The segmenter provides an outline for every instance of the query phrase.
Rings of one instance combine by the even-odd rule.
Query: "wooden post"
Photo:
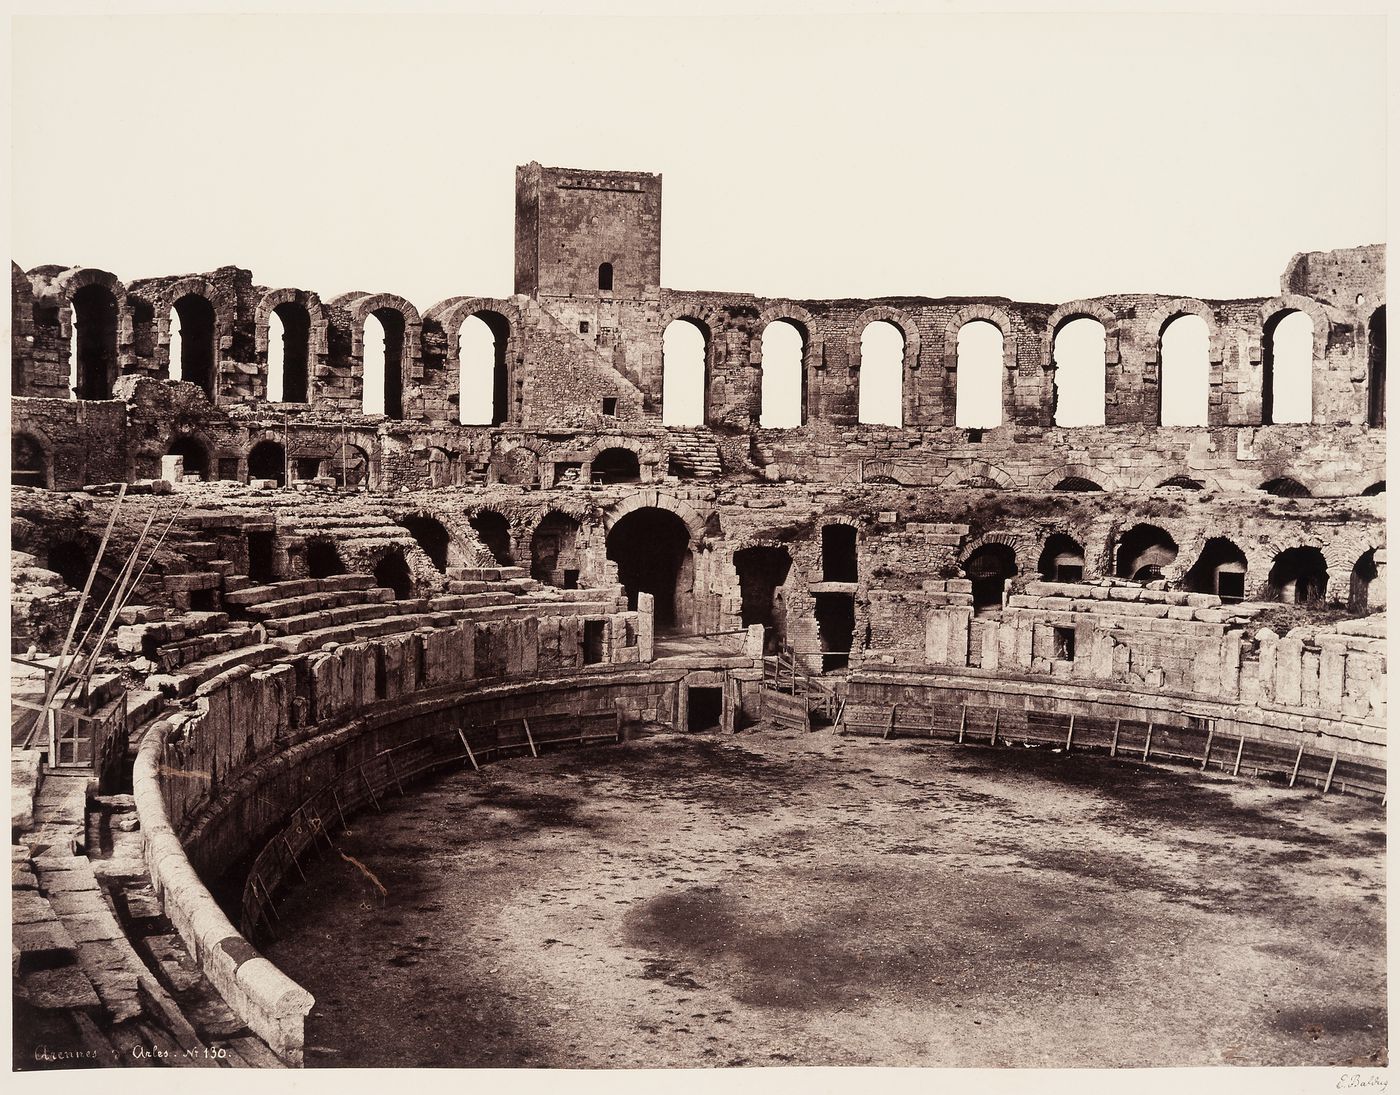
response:
[[[538,758],[539,754],[531,732],[528,718],[521,717],[530,750],[533,757]]]
[[[1300,745],[1290,777],[1288,786],[1291,788],[1294,786],[1304,752],[1304,746]]]
[[[349,831],[345,816],[336,790],[332,786],[332,793],[343,828],[347,832]]]
[[[1121,719],[1115,719],[1114,729],[1110,752],[1111,758],[1116,758],[1121,725]]]
[[[1211,754],[1214,734],[1213,722],[1208,731],[1207,739],[1201,764],[1201,770],[1206,771]]]
[[[292,862],[296,868],[303,881],[306,882],[306,877],[300,866],[295,852],[285,832],[282,833],[281,838]]]
[[[994,718],[990,743],[993,747],[996,745],[999,726],[999,708],[994,713]]]
[[[960,743],[964,740],[967,723],[967,704],[964,702],[961,707],[959,734],[958,739]]]
[[[1338,761],[1338,752],[1334,750],[1322,792],[1324,795],[1328,793],[1330,788]]]
[[[1154,723],[1150,722],[1148,724],[1147,733],[1143,756],[1143,760],[1146,761],[1150,758],[1150,752]]]
[[[390,768],[397,787],[401,796],[404,794],[403,788],[397,772],[397,769],[392,757],[392,751],[385,751],[385,756]]]
[[[1241,734],[1238,744],[1237,751],[1232,773],[1233,776],[1238,776],[1240,770],[1245,740]]]
[[[889,717],[889,721],[884,733],[881,740],[886,740],[890,737],[894,730],[896,718],[897,704],[892,704]]]
[[[1071,713],[1065,745],[1065,750],[1067,754],[1071,751],[1075,724],[1075,715]]]
[[[480,771],[480,767],[475,758],[464,731],[459,727],[456,731],[464,747],[466,755],[475,771]]]
[[[621,730],[621,721],[620,710],[615,709],[614,713],[615,719],[615,735],[614,733],[615,744],[621,743],[622,739]]]
[[[372,786],[365,775],[364,770],[364,765],[360,764],[358,769],[369,794],[372,802],[376,810],[380,810],[380,808]]]

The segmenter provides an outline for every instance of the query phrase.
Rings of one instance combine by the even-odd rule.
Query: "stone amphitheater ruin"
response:
[[[259,951],[278,936],[279,906],[357,828],[443,775],[600,770],[661,740],[697,756],[743,741],[756,751],[725,754],[737,780],[770,739],[867,765],[893,754],[932,773],[968,771],[969,758],[1044,755],[1097,779],[1166,787],[1166,797],[1244,786],[1318,818],[1341,808],[1374,840],[1363,853],[1327,852],[1378,891],[1344,914],[1363,926],[1367,1031],[1330,1052],[1384,1060],[1383,904],[1385,663],[1385,249],[1378,245],[1296,255],[1262,296],[1219,301],[1134,292],[1048,305],[993,298],[790,300],[660,286],[660,175],[542,167],[517,168],[514,296],[455,296],[423,310],[392,292],[261,286],[242,268],[130,280],[82,266],[12,267],[12,830],[16,1068],[91,1063],[302,1065],[314,996]],[[1057,426],[1057,336],[1079,319],[1100,325],[1103,348],[1103,425]],[[1192,316],[1208,331],[1208,422],[1161,425],[1167,328]],[[892,324],[903,344],[900,426],[861,423],[862,338],[870,324]],[[1000,424],[959,426],[960,332],[977,323],[999,341]],[[1311,422],[1275,422],[1275,331],[1288,319],[1311,327]],[[766,330],[779,324],[800,339],[800,425],[761,427]],[[679,324],[704,344],[699,423],[663,425],[671,368],[662,341]],[[495,360],[468,365],[459,336],[474,319],[489,328]],[[684,993],[708,975],[653,961],[651,983]],[[1320,1062],[1223,1049],[1183,1061]],[[1225,809],[1209,831],[1226,850],[1250,843]],[[891,1052],[869,1063],[959,1063],[965,1056]],[[994,836],[1009,816],[991,804],[976,825]],[[1307,921],[1314,946],[1330,945],[1322,914]]]

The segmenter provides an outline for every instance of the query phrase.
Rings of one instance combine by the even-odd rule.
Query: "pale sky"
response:
[[[423,309],[453,294],[507,295],[512,289],[514,166],[524,163],[664,173],[663,285],[797,297],[990,294],[1050,302],[1121,291],[1158,291],[1206,297],[1272,294],[1291,254],[1385,240],[1385,26],[1378,17],[1251,15],[672,17],[348,16],[18,17],[13,24],[13,257],[26,269],[46,262],[106,267],[125,280],[245,265],[261,285],[305,287],[328,297],[350,289],[399,292]]]

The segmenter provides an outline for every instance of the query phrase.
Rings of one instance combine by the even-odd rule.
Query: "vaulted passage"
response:
[[[636,483],[640,477],[640,468],[637,454],[629,449],[616,447],[603,450],[594,457],[591,466],[591,474],[592,482],[602,484]]]
[[[831,672],[848,668],[850,652],[854,643],[855,620],[854,595],[832,592],[814,594],[815,612],[822,657],[821,672]]]
[[[1184,577],[1184,588],[1192,592],[1218,595],[1224,602],[1235,603],[1244,599],[1247,561],[1243,551],[1232,541],[1223,537],[1214,537],[1207,540],[1198,559]]]
[[[902,425],[903,376],[905,341],[903,331],[888,321],[877,321],[867,325],[862,334],[861,345],[861,363],[858,387],[858,421],[863,424]]]
[[[1278,314],[1265,324],[1262,357],[1261,423],[1266,424],[1307,423],[1312,421],[1313,320],[1306,313],[1290,310]]]
[[[607,534],[606,557],[617,563],[619,580],[626,590],[629,608],[636,609],[638,593],[650,593],[655,599],[655,619],[658,630],[691,630],[694,619],[693,603],[694,563],[689,546],[690,534],[684,522],[671,511],[648,507],[629,512],[618,520]]]
[[[210,456],[204,445],[193,437],[185,436],[174,440],[169,447],[167,455],[182,457],[185,475],[196,475],[205,481],[210,478],[211,461]]]
[[[266,440],[255,445],[248,455],[248,479],[275,480],[278,486],[284,486],[286,482],[286,466],[285,451],[282,443]]]
[[[1208,424],[1210,380],[1209,333],[1205,320],[1197,315],[1182,315],[1170,321],[1162,331],[1160,349],[1160,392],[1159,421],[1161,425],[1204,426]]]
[[[1038,563],[1038,569],[1044,580],[1075,583],[1082,581],[1084,576],[1085,556],[1082,545],[1066,534],[1056,533],[1047,538]]]
[[[104,286],[93,284],[77,290],[72,296],[73,330],[71,354],[70,385],[77,399],[103,400],[111,398],[117,372],[118,309],[114,294]]]
[[[482,510],[469,518],[468,522],[471,528],[475,530],[482,543],[490,553],[496,564],[503,566],[513,565],[510,528],[507,519],[499,513],[491,510]]]
[[[170,378],[195,384],[212,397],[215,393],[216,359],[216,317],[212,303],[200,294],[187,294],[175,302],[170,317]]]
[[[1003,410],[1004,336],[999,327],[989,321],[977,320],[965,324],[958,330],[957,347],[957,365],[955,377],[955,425],[961,428],[995,428],[1001,424]]]
[[[1320,549],[1308,546],[1285,549],[1276,556],[1268,576],[1267,593],[1269,599],[1292,604],[1321,604],[1325,599],[1328,580],[1327,563]]]
[[[788,428],[802,425],[805,418],[805,378],[803,364],[804,345],[805,341],[802,331],[793,322],[782,320],[768,324],[762,336],[761,399],[759,423],[762,428]]]
[[[445,572],[448,566],[451,537],[445,526],[435,518],[422,515],[414,515],[399,519],[399,524],[410,532],[438,571]]]
[[[275,402],[303,403],[309,400],[310,317],[305,306],[292,302],[284,302],[276,307],[269,318],[268,345],[268,400]]]
[[[680,318],[669,323],[663,334],[662,420],[666,426],[691,426],[703,424],[706,420],[708,332],[701,324],[688,318]]]
[[[1015,553],[1009,545],[994,543],[984,545],[975,550],[962,565],[963,572],[971,582],[974,614],[980,616],[991,615],[999,612],[1003,606],[1006,584],[1017,572]]]
[[[497,312],[483,311],[467,317],[460,326],[458,338],[459,378],[459,423],[467,425],[498,425],[509,421],[509,373],[507,357],[510,334],[509,321]]]
[[[1056,331],[1053,352],[1054,378],[1054,425],[1067,427],[1103,425],[1105,421],[1106,367],[1106,334],[1103,325],[1096,319],[1080,316],[1063,323]]]
[[[381,414],[388,418],[400,420],[403,416],[403,384],[402,369],[404,346],[405,324],[403,316],[394,308],[379,308],[365,319],[363,343],[364,356],[362,406],[365,414]]]
[[[378,587],[393,589],[396,599],[401,600],[407,599],[412,595],[413,583],[411,572],[401,551],[393,547],[374,565],[373,573]]]
[[[1117,576],[1144,583],[1163,579],[1163,568],[1170,566],[1177,558],[1178,546],[1169,534],[1161,528],[1146,524],[1138,524],[1129,529],[1120,539],[1116,553],[1115,570]]]
[[[1380,578],[1376,549],[1370,549],[1358,558],[1352,569],[1348,603],[1349,609],[1354,613],[1363,614],[1375,607],[1382,607],[1385,603],[1385,590]]]
[[[557,511],[552,511],[544,517],[536,528],[531,539],[531,577],[545,584],[563,588],[577,588],[580,567],[578,559],[577,541],[580,525],[577,520]]]
[[[780,648],[786,637],[786,609],[783,588],[791,572],[792,562],[788,549],[774,546],[760,546],[738,550],[734,556],[734,565],[739,579],[741,596],[741,623],[745,628],[760,623],[764,628],[764,652],[771,654]]]
[[[305,556],[308,575],[312,578],[322,578],[337,575],[345,572],[344,564],[333,541],[325,538],[316,538],[307,541]]]

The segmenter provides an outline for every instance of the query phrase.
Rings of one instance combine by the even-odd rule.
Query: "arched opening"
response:
[[[378,308],[366,317],[364,326],[362,408],[366,415],[381,415],[393,419],[401,419],[403,415],[402,395],[403,391],[402,364],[406,324],[402,314],[394,308]]]
[[[995,428],[1001,425],[1003,412],[1004,334],[998,326],[984,319],[964,323],[958,330],[955,382],[955,426],[962,428]]]
[[[410,598],[413,591],[413,577],[401,550],[396,547],[389,550],[374,566],[373,574],[378,587],[393,589],[397,601]]]
[[[1116,554],[1115,571],[1117,576],[1143,583],[1160,580],[1164,577],[1163,570],[1174,562],[1178,553],[1178,547],[1172,537],[1164,529],[1146,524],[1137,524],[1120,537]]]
[[[1376,549],[1370,549],[1361,555],[1354,565],[1351,573],[1348,606],[1353,613],[1362,614],[1367,613],[1372,607],[1374,601],[1383,606],[1385,602],[1383,585],[1379,582],[1379,569],[1376,558]]]
[[[1373,428],[1383,428],[1385,424],[1386,380],[1386,329],[1385,318],[1386,308],[1383,304],[1372,313],[1368,325],[1368,425]]]
[[[170,317],[170,379],[194,383],[212,397],[216,372],[216,316],[212,303],[202,295],[191,293],[181,297],[173,305]]]
[[[764,428],[790,428],[803,425],[805,416],[805,379],[803,363],[805,340],[803,332],[792,321],[778,320],[767,325],[762,335],[759,425]]]
[[[171,442],[166,455],[183,457],[184,475],[196,475],[207,482],[210,478],[211,462],[209,454],[204,445],[193,436],[180,436]]]
[[[850,525],[834,523],[822,527],[822,563],[823,581],[853,583],[858,581],[857,529]]]
[[[648,507],[631,511],[619,519],[608,532],[606,544],[607,558],[617,563],[619,580],[626,591],[629,609],[636,609],[638,594],[650,593],[655,599],[655,625],[658,631],[687,630],[693,626],[693,560],[690,548],[690,533],[684,522],[672,511]]]
[[[249,453],[247,463],[249,480],[275,480],[278,487],[286,485],[286,467],[285,450],[281,443],[269,440],[264,440],[255,445]]]
[[[1084,580],[1085,554],[1081,545],[1067,534],[1056,533],[1047,538],[1038,562],[1039,573],[1047,581],[1076,583]]]
[[[1159,484],[1157,489],[1175,489],[1198,492],[1204,490],[1204,483],[1199,480],[1185,476],[1174,476]]]
[[[1293,547],[1280,552],[1274,559],[1267,581],[1267,594],[1269,599],[1291,604],[1320,605],[1325,600],[1328,577],[1326,560],[1320,549],[1313,547]]]
[[[580,569],[577,547],[577,537],[580,527],[578,520],[556,511],[551,511],[541,520],[531,537],[531,577],[544,584],[562,588],[577,588]]]
[[[345,567],[334,542],[326,538],[316,538],[307,541],[305,556],[308,576],[315,579],[323,578],[345,573]]]
[[[1386,493],[1386,484],[1385,480],[1381,480],[1366,487],[1362,492],[1362,496],[1376,496]]]
[[[1247,560],[1242,550],[1228,538],[1213,537],[1207,540],[1199,557],[1184,577],[1183,587],[1190,592],[1218,595],[1223,602],[1236,603],[1244,599]]]
[[[335,478],[337,485],[342,488],[369,485],[369,458],[365,450],[355,445],[346,444],[333,450],[332,458],[329,462],[331,475]]]
[[[788,549],[775,546],[760,546],[738,550],[734,555],[734,566],[739,579],[741,598],[741,623],[745,628],[760,623],[764,628],[764,653],[774,654],[786,639],[786,614],[783,588],[790,574],[792,564]]]
[[[865,326],[861,340],[861,363],[858,387],[858,423],[902,426],[903,374],[905,350],[905,336],[898,327],[888,321],[875,321]]]
[[[269,317],[268,344],[268,400],[274,402],[305,403],[309,397],[310,315],[303,305],[293,302],[284,302],[276,307]]]
[[[662,423],[668,426],[691,426],[703,424],[707,418],[706,396],[708,387],[707,361],[708,351],[707,331],[693,319],[679,318],[668,324],[663,335]]]
[[[1159,352],[1160,368],[1159,423],[1168,426],[1208,426],[1210,381],[1209,330],[1204,319],[1200,315],[1188,314],[1171,319],[1161,333]]]
[[[1265,324],[1262,354],[1261,424],[1311,423],[1312,415],[1312,368],[1314,328],[1312,318],[1301,311],[1289,310],[1277,314]]]
[[[49,483],[47,459],[43,447],[32,437],[22,434],[14,434],[12,438],[12,485],[21,486],[47,487]]]
[[[602,450],[593,459],[591,465],[591,478],[593,483],[606,484],[635,483],[640,479],[640,466],[637,454],[629,449],[616,447]]]
[[[510,335],[509,321],[498,312],[482,311],[468,316],[460,326],[458,337],[459,377],[459,423],[467,425],[500,425],[509,419],[508,347]]]
[[[1264,483],[1259,489],[1272,495],[1289,498],[1310,497],[1311,493],[1307,487],[1296,480],[1289,477],[1279,477]]]
[[[1056,426],[1069,427],[1104,425],[1105,420],[1106,376],[1106,332],[1101,322],[1086,316],[1078,316],[1065,321],[1055,332],[1053,350],[1054,386],[1053,421]]]
[[[1054,490],[1065,492],[1100,492],[1104,489],[1097,483],[1087,478],[1076,476],[1067,476],[1055,484]]]
[[[77,399],[96,400],[110,399],[117,374],[118,309],[115,295],[104,286],[92,283],[77,290],[72,297],[73,328],[71,354],[70,385]]]
[[[441,522],[434,518],[422,515],[412,515],[400,519],[398,524],[410,532],[438,571],[445,573],[448,565],[451,540],[449,532]]]
[[[508,521],[500,513],[490,510],[481,510],[467,520],[498,566],[513,566],[510,527]]]
[[[68,586],[79,591],[83,589],[91,571],[96,554],[75,537],[67,537],[50,544],[44,558],[45,568],[59,575]],[[100,605],[107,596],[113,585],[111,578],[99,569],[93,576],[93,583],[89,595],[90,605]]]
[[[997,543],[981,545],[962,564],[964,575],[971,580],[974,616],[987,616],[999,613],[1004,603],[1005,587],[1008,580],[1016,575],[1017,569],[1014,550],[1008,545]]]
[[[613,287],[614,272],[612,263],[603,262],[598,269],[598,287],[600,291],[611,291]]]

